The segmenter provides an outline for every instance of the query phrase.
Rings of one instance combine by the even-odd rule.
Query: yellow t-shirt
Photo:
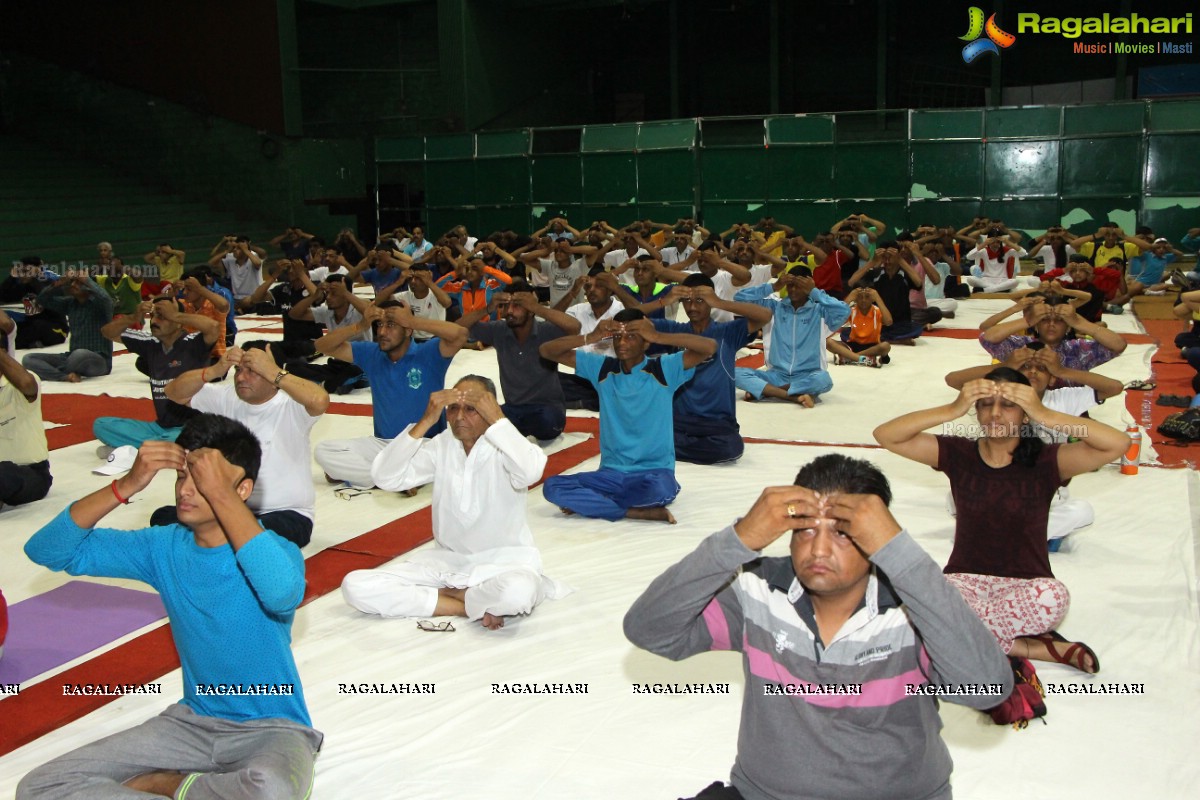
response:
[[[4,459],[19,465],[33,464],[48,460],[48,447],[41,412],[41,390],[40,381],[35,374],[34,380],[38,382],[38,396],[31,402],[6,378],[0,376],[0,449]]]

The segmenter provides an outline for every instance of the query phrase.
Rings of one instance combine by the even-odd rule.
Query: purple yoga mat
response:
[[[158,594],[82,581],[71,581],[61,587],[9,606],[9,630],[0,664],[0,684],[18,684],[86,654],[152,622],[166,617],[166,612]]]

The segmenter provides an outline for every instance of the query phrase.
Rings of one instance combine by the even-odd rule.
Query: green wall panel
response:
[[[956,230],[968,221],[980,215],[981,202],[976,200],[959,200],[955,201],[933,200],[913,200],[909,202],[907,226],[911,229],[926,224],[937,226],[953,226]]]
[[[1084,210],[1092,219],[1072,224],[1069,229],[1080,235],[1093,233],[1116,212],[1136,211],[1138,207],[1138,198],[1126,196],[1077,198],[1066,196],[1059,201],[1060,214],[1065,216],[1074,212],[1073,216],[1078,217],[1077,210]],[[1128,233],[1133,234],[1132,229]]]
[[[424,157],[425,141],[423,137],[406,137],[404,138],[381,138],[376,140],[375,147],[375,156],[377,162],[406,161],[421,161]]]
[[[483,238],[494,231],[508,229],[522,233],[534,230],[530,225],[531,221],[530,208],[527,204],[518,206],[484,207],[477,209],[477,223],[475,227],[468,226],[469,231],[474,235]]]
[[[583,128],[580,151],[587,152],[634,151],[637,146],[638,126],[634,124],[622,125],[597,125],[587,126]]]
[[[1200,101],[1190,100],[1186,101],[1165,101],[1151,104],[1149,116],[1149,130],[1156,132],[1177,131],[1193,131],[1200,130]]]
[[[532,157],[530,163],[532,190],[531,199],[536,204],[544,204],[550,202],[577,204],[582,201],[582,171],[580,158],[575,155],[546,155]]]
[[[686,150],[668,151],[648,152],[642,151],[637,154],[638,188],[637,200],[642,203],[682,203],[690,207],[694,201],[695,172],[693,152]]]
[[[686,150],[694,146],[697,138],[697,124],[695,120],[681,120],[676,121],[657,123],[642,123],[638,133],[636,146],[639,151],[659,149],[677,149]]]
[[[766,151],[767,197],[776,200],[814,200],[834,198],[834,147],[830,145],[773,147]]]
[[[1106,133],[1141,133],[1145,122],[1145,106],[1141,103],[1111,104],[1097,106],[1064,106],[1064,135],[1090,135]]]
[[[531,207],[532,230],[536,230],[546,225],[551,218],[562,217],[568,220],[578,229],[580,225],[587,225],[591,220],[584,221],[585,214],[582,206],[577,204],[557,203],[539,204],[534,202]]]
[[[907,196],[909,190],[907,142],[880,142],[859,144],[838,144],[836,152],[835,175],[835,196],[843,198],[878,198]]]
[[[982,143],[977,142],[955,141],[937,142],[912,142],[912,184],[921,184],[940,197],[983,197]]]
[[[1167,237],[1178,247],[1179,239],[1191,228],[1196,226],[1196,222],[1200,215],[1200,197],[1162,199],[1170,203],[1159,207],[1147,208],[1139,217],[1139,222],[1151,226],[1158,235]]]
[[[1058,199],[1014,199],[984,201],[982,215],[994,220],[1000,220],[1011,229],[1044,229],[1059,219],[1059,204]]]
[[[298,172],[302,175],[305,200],[349,199],[361,196],[364,187],[368,182],[365,176],[365,155],[363,151],[364,142],[359,139],[302,139],[298,144]]]
[[[787,144],[830,143],[834,141],[834,115],[801,115],[800,116],[771,118],[767,120],[767,130],[768,142],[772,145]]]
[[[985,134],[988,138],[1056,136],[1059,134],[1061,109],[1057,105],[1046,107],[1037,107],[988,110],[985,114]]]
[[[479,159],[475,161],[475,169],[477,193],[477,205],[506,205],[516,203],[527,203],[530,198],[530,181],[528,161],[525,157],[517,158],[501,158]]]
[[[426,137],[426,158],[431,160],[472,158],[475,154],[475,134],[449,134],[445,135]]]
[[[923,111],[914,111],[911,118],[911,136],[913,140],[934,139],[947,139],[980,138],[983,133],[983,111],[976,109],[969,110]]]
[[[1141,137],[1110,137],[1095,139],[1067,139],[1063,142],[1061,195],[1080,195],[1135,194],[1140,191],[1142,178]]]
[[[409,186],[426,189],[425,205],[440,212],[469,210],[487,227],[514,226],[527,217],[536,228],[549,216],[566,216],[581,227],[600,217],[620,226],[646,216],[668,222],[696,213],[714,230],[771,214],[810,235],[850,212],[864,212],[888,222],[886,237],[914,224],[957,224],[981,213],[1005,219],[1014,227],[1040,229],[1076,208],[1094,217],[1084,228],[1117,211],[1158,219],[1168,236],[1176,237],[1200,186],[1200,102],[1121,102],[1090,106],[861,112],[848,114],[675,120],[573,129],[578,139],[561,138],[562,149],[529,156],[531,144],[562,129],[529,129],[426,137],[383,137],[375,143],[381,174],[415,170]],[[319,151],[319,141],[301,149],[301,160],[318,172],[346,154]],[[305,180],[304,193],[331,191]],[[1145,135],[1143,123],[1168,132]],[[1152,197],[1141,197],[1143,175]],[[702,125],[706,144],[697,144]]]
[[[582,156],[583,192],[583,201],[588,204],[617,204],[637,201],[637,170],[635,156],[631,153],[595,153]]]
[[[1148,142],[1146,191],[1152,193],[1185,194],[1196,194],[1198,182],[1196,175],[1200,172],[1200,134],[1179,134],[1175,135],[1156,135],[1149,137]]]
[[[603,220],[616,228],[621,228],[637,219],[649,216],[658,222],[658,218],[649,213],[642,212],[637,204],[601,204],[593,205],[589,204],[582,207],[579,216],[579,220],[573,223],[576,228],[582,231],[585,226],[590,226],[591,222]]]
[[[703,150],[701,156],[701,183],[705,200],[728,200],[764,202],[766,198],[766,149],[761,147],[746,148],[711,148]]]
[[[741,201],[705,200],[701,223],[713,233],[719,233],[727,229],[735,223],[745,222],[751,224],[755,223],[767,213],[765,205],[760,203],[749,203]]]
[[[462,224],[466,225],[469,231],[475,232],[479,230],[477,210],[454,207],[436,208],[430,207],[425,222],[427,227],[427,231],[431,236],[436,235],[440,236],[444,232],[457,225]]]
[[[986,146],[985,189],[986,196],[992,198],[1027,195],[1053,195],[1057,193],[1059,165],[1059,143],[1055,141],[1029,141],[1015,142],[988,142]]]
[[[677,219],[694,218],[693,204],[689,203],[639,203],[637,209],[637,218],[643,219],[647,218],[666,224],[673,224]],[[632,218],[626,222],[633,222]],[[621,227],[619,224],[614,227]]]
[[[810,240],[818,233],[826,230],[840,218],[835,217],[836,205],[832,202],[800,201],[771,201],[759,216],[754,217],[753,222],[757,222],[760,217],[769,215],[791,226],[800,234]]]
[[[519,130],[517,131],[489,132],[481,132],[476,135],[476,143],[477,155],[481,157],[512,155],[526,155],[530,149],[530,134],[528,130]]]
[[[477,192],[475,182],[475,170],[473,161],[429,161],[426,165],[426,203],[429,207],[468,206],[476,204]]]
[[[865,214],[885,224],[886,228],[878,233],[880,239],[892,238],[900,231],[908,226],[907,215],[907,203],[903,200],[865,200],[843,199],[836,202],[836,209],[825,224],[829,225],[842,219],[851,214]]]

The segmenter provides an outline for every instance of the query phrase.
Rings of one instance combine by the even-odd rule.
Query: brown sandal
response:
[[[1089,646],[1081,642],[1070,642],[1055,631],[1051,631],[1040,635],[1028,637],[1043,644],[1054,661],[1074,668],[1086,674],[1094,674],[1099,672],[1100,664],[1098,657]],[[1087,656],[1091,658],[1094,669],[1089,671],[1085,668]],[[1056,644],[1069,644],[1065,652],[1059,653]]]

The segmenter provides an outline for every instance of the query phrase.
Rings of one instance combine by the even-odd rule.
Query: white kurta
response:
[[[402,564],[349,573],[342,586],[345,599],[360,610],[391,616],[432,616],[438,588],[466,588],[467,617],[478,620],[486,611],[500,616],[527,613],[545,597],[563,597],[569,590],[541,573],[541,559],[526,519],[527,488],[541,478],[547,459],[542,449],[523,438],[510,421],[504,418],[487,429],[468,454],[449,429],[432,439],[415,439],[409,435],[410,426],[393,439],[373,461],[372,476],[376,487],[395,492],[433,482],[432,522],[436,548],[413,555]]]

